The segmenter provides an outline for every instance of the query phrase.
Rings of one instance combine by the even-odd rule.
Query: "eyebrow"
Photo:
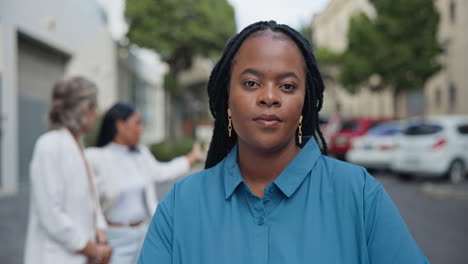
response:
[[[287,73],[283,73],[279,75],[277,79],[279,80],[291,77],[297,79],[299,82],[300,80],[300,78],[293,72],[285,72]]]
[[[264,74],[256,70],[249,68],[247,69],[246,69],[243,71],[242,71],[241,75],[248,74],[250,74],[255,75],[259,77],[263,77],[264,75]]]
[[[263,77],[265,75],[259,71],[258,71],[254,69],[248,68],[249,69],[245,69],[241,74],[241,75],[246,74],[251,74],[259,77]],[[279,80],[291,77],[296,79],[300,81],[300,78],[293,72],[288,72],[280,74],[277,78]]]

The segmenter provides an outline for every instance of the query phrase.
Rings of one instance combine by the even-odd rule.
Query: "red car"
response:
[[[370,128],[386,120],[379,120],[364,118],[361,119],[354,119],[343,122],[340,129],[337,133],[332,136],[330,142],[328,142],[328,153],[342,160],[346,159],[345,158],[345,154],[349,151],[351,147],[351,143],[354,138],[362,136],[366,134]]]

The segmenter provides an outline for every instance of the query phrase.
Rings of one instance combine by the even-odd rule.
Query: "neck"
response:
[[[122,145],[126,146],[127,145],[123,139],[119,137],[115,137],[113,141],[111,142],[118,144],[118,145]]]
[[[264,187],[275,180],[301,150],[292,139],[290,142],[276,150],[271,152],[262,151],[255,148],[239,142],[238,147],[238,160],[239,166],[243,179],[253,193],[259,197],[264,197]]]

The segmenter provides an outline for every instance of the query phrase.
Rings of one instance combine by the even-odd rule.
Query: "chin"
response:
[[[275,152],[284,148],[290,144],[293,143],[294,145],[294,138],[290,139],[287,139],[287,137],[271,136],[270,137],[267,136],[259,138],[250,140],[260,152],[270,153]]]

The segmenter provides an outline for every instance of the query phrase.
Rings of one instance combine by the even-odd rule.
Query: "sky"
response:
[[[314,14],[323,10],[330,0],[227,0],[234,7],[236,16],[237,30],[239,31],[250,24],[262,20],[274,20],[278,23],[282,24],[286,24],[298,30],[303,25],[309,25]]]
[[[302,25],[309,25],[314,14],[323,10],[330,0],[227,0],[235,8],[235,17],[238,31],[252,23],[262,20],[276,20],[277,23],[286,24],[294,28],[299,30]],[[108,11],[110,29],[111,33],[115,39],[120,39],[126,34],[127,28],[123,14],[125,0],[98,0]]]

